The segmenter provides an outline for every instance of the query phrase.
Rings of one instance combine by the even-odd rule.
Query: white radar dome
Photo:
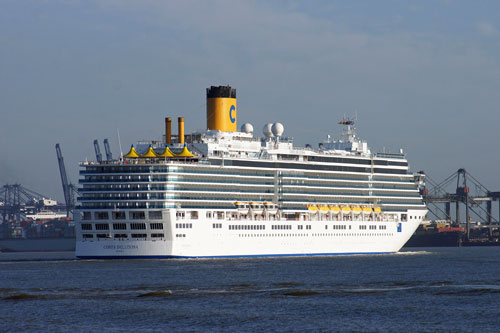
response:
[[[263,129],[263,134],[268,138],[273,137],[273,133],[272,128],[273,124],[271,123],[269,123],[265,125]]]
[[[272,125],[272,133],[277,137],[281,137],[284,131],[284,127],[281,123],[277,122]]]
[[[252,125],[249,123],[244,123],[241,127],[241,132],[248,133],[253,133],[254,129]]]

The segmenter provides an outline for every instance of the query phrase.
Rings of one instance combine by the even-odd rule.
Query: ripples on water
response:
[[[500,288],[500,247],[487,248],[461,248],[433,249],[404,252],[392,255],[208,260],[75,260],[71,254],[0,254],[0,331],[88,331],[93,330],[116,331],[316,331],[482,331],[498,331]]]

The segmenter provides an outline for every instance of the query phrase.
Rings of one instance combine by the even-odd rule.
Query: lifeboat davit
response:
[[[261,203],[251,202],[249,204],[251,211],[255,214],[262,214],[263,212],[263,205]]]
[[[277,204],[270,202],[265,202],[263,203],[265,210],[269,213],[274,214],[276,213],[278,209]]]

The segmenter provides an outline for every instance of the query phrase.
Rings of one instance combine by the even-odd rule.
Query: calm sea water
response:
[[[293,331],[430,332],[441,331],[500,332],[500,247],[484,247],[480,248],[408,249],[404,252],[392,255],[210,260],[76,260],[71,253],[46,253],[0,254],[0,331],[139,331],[143,332],[194,331]]]

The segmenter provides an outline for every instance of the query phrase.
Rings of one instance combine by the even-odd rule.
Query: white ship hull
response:
[[[289,256],[373,254],[396,253],[409,239],[420,223],[421,219],[404,222],[384,221],[371,222],[367,221],[292,221],[227,221],[223,221],[221,229],[213,229],[214,220],[198,220],[183,219],[180,221],[166,222],[165,238],[154,240],[149,238],[118,240],[112,239],[90,240],[76,240],[76,257],[83,258],[188,258],[240,257]],[[265,230],[228,230],[230,225],[265,225]],[[191,229],[175,229],[176,222],[193,225]],[[272,225],[291,226],[290,230],[270,230]],[[298,230],[299,225],[311,225],[311,230]],[[345,230],[335,229],[335,227],[345,226]],[[370,231],[369,226],[378,227]],[[366,229],[360,230],[360,226],[366,226]]]

